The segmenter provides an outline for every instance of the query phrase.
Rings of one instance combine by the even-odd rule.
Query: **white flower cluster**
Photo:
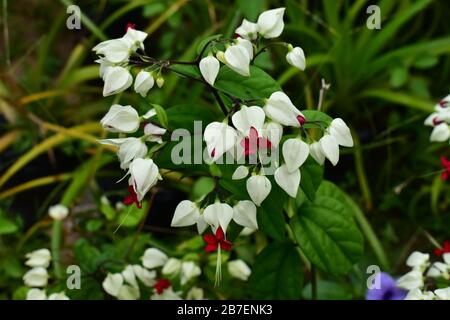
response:
[[[32,268],[23,276],[23,280],[26,286],[30,287],[27,293],[26,299],[29,300],[70,300],[63,292],[49,294],[48,298],[45,289],[38,289],[46,287],[48,283],[49,275],[47,269],[49,267],[51,260],[51,254],[49,250],[44,248],[30,252],[25,255],[27,259],[25,264]]]
[[[157,114],[153,108],[140,117],[136,109],[129,105],[113,104],[100,122],[103,128],[109,132],[122,134],[120,138],[100,140],[100,143],[114,146],[118,148],[117,154],[120,162],[120,167],[125,170],[130,177],[128,182],[130,195],[126,200],[127,204],[135,203],[139,208],[145,195],[161,178],[158,167],[149,156],[149,151],[147,143],[162,143],[162,136],[166,133],[166,129],[160,127],[151,122],[152,118]],[[147,33],[128,27],[125,35],[121,38],[109,40],[100,43],[92,49],[101,57],[97,61],[100,65],[100,75],[104,81],[103,95],[107,96],[119,93],[131,86],[133,78],[130,72],[129,61],[138,50],[144,51],[143,41],[147,38]],[[134,81],[134,90],[144,98],[155,83],[154,74],[143,69],[137,75]],[[121,137],[125,134],[133,134],[139,130],[143,122],[143,136],[137,137]],[[158,86],[162,86],[163,80],[159,75],[156,79]]]
[[[284,28],[284,24],[283,17],[285,8],[278,8],[265,11],[260,14],[256,23],[249,22],[248,20],[244,19],[240,27],[237,28],[235,32],[238,36],[234,41],[226,45],[225,51],[216,51],[214,56],[211,52],[199,62],[199,67],[200,71],[206,82],[213,86],[220,69],[220,61],[231,69],[241,75],[246,77],[250,76],[250,63],[255,55],[254,51],[255,47],[252,41],[256,41],[259,36],[268,39],[279,37]],[[290,44],[286,44],[288,51],[286,58],[287,62],[300,70],[304,70],[306,66],[305,56],[303,50],[299,47],[294,47]]]
[[[208,151],[213,161],[217,160],[225,153],[229,151],[238,156],[257,154],[263,163],[267,150],[278,146],[283,134],[283,126],[301,128],[307,120],[301,112],[293,104],[285,93],[279,91],[274,93],[265,102],[264,107],[254,106],[249,107],[244,106],[231,117],[234,128],[225,123],[214,122],[209,124],[205,129],[204,136]],[[353,147],[353,140],[350,130],[342,119],[336,117],[324,131],[322,136],[317,142],[310,139],[302,139],[300,135],[296,138],[287,139],[281,147],[284,163],[278,164],[275,173],[275,181],[289,196],[296,197],[301,179],[300,168],[309,155],[322,166],[326,158],[335,166],[339,160],[339,146]],[[259,172],[253,172],[251,177],[247,179],[247,190],[252,201],[259,207],[271,192],[271,182],[264,174],[264,169]],[[231,178],[235,180],[246,178],[249,174],[249,167],[243,165],[238,167]]]
[[[433,127],[433,130],[430,137],[430,142],[441,142],[446,141],[450,139],[450,95],[448,95],[443,99],[439,103],[435,105],[434,109],[435,111],[427,117],[424,123],[425,125]]]
[[[442,254],[443,262],[437,261],[430,265],[429,254],[426,254],[416,251],[407,258],[406,264],[413,269],[412,270],[397,280],[397,286],[404,289],[408,290],[408,293],[404,300],[450,300],[450,286],[429,291],[427,288],[427,282],[431,279],[441,279],[448,282],[450,279],[449,272],[450,274],[450,253],[446,253]]]
[[[101,57],[97,61],[100,65],[100,76],[104,81],[103,95],[108,96],[122,92],[129,88],[133,83],[133,78],[128,65],[130,58],[137,50],[144,50],[144,46],[143,41],[147,38],[148,34],[130,27],[128,27],[125,35],[121,38],[113,39],[102,42],[93,48],[94,52]],[[144,98],[150,89],[155,85],[155,78],[154,74],[143,69],[137,75],[134,81],[134,90]],[[160,88],[163,84],[163,79],[159,74],[156,78],[156,83]]]
[[[102,284],[105,291],[109,294],[121,300],[135,300],[141,298],[141,292],[138,279],[143,286],[152,290],[150,299],[155,300],[181,300],[183,295],[187,299],[192,299],[199,300],[203,299],[203,290],[199,288],[190,286],[191,280],[197,277],[201,274],[201,269],[194,261],[184,261],[174,258],[170,258],[163,252],[155,248],[149,248],[144,253],[141,259],[142,265],[137,264],[133,265],[127,265],[121,273],[108,273]],[[180,286],[180,290],[174,291],[172,282]]]

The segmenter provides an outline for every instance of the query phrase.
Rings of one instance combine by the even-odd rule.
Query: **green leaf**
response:
[[[96,269],[98,261],[101,255],[100,251],[95,247],[91,245],[88,241],[84,239],[79,239],[75,244],[74,248],[74,252],[75,258],[81,268],[83,272],[94,272]]]
[[[250,291],[253,299],[297,299],[301,298],[303,278],[303,265],[297,252],[293,244],[285,242],[274,242],[266,247],[256,258],[250,279]]]
[[[14,233],[18,230],[18,226],[11,220],[6,218],[0,218],[0,235],[10,234]]]
[[[250,21],[256,21],[258,16],[263,10],[265,2],[265,0],[251,0],[253,1],[245,0],[237,0],[237,5],[239,9],[243,12],[244,18],[245,18]]]
[[[406,82],[408,78],[408,69],[402,66],[401,67],[397,67],[392,70],[390,77],[390,85],[395,88],[399,88],[403,86]]]
[[[191,132],[194,132],[194,121],[201,121],[203,126],[205,126],[209,123],[214,121],[216,117],[215,113],[212,111],[210,107],[198,104],[184,104],[171,107],[166,110],[170,128],[182,128],[186,129]],[[199,127],[200,131],[203,128]]]
[[[414,67],[420,69],[428,69],[434,67],[438,62],[438,58],[434,55],[424,54],[426,55],[421,55],[414,63]]]
[[[164,128],[169,128],[168,117],[163,107],[157,104],[152,104],[156,112],[158,119],[160,123]]]
[[[306,162],[302,165],[300,169],[301,173],[301,180],[300,187],[303,191],[309,200],[313,201],[315,197],[316,192],[322,182],[324,169],[323,166],[319,165],[316,161],[309,157]]]
[[[218,76],[214,85],[214,87],[235,97],[246,100],[268,98],[274,91],[281,91],[281,87],[279,85],[273,78],[260,68],[254,66],[250,66],[250,77],[245,77],[237,73],[226,66],[222,66]]]
[[[359,258],[363,251],[363,239],[362,235],[353,219],[352,212],[353,208],[347,203],[345,194],[335,185],[327,181],[323,181],[316,194],[314,202],[305,202],[298,210],[298,214],[291,220],[290,225],[299,244],[305,254],[310,261],[324,271],[334,275],[341,275],[346,273]]]
[[[308,129],[309,128],[317,127],[317,125],[309,123],[308,122],[323,122],[322,126],[329,126],[333,119],[331,117],[324,113],[320,111],[314,110],[303,110],[302,112],[307,122],[307,123],[303,126]]]
[[[221,35],[223,34],[216,34],[205,38],[201,41],[199,43],[196,50],[197,54],[200,54],[205,46],[210,42],[214,40],[216,40],[223,36]],[[204,52],[207,54],[209,53],[208,49]]]

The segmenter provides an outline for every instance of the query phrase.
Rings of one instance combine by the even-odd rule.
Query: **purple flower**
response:
[[[403,300],[408,292],[403,289],[396,286],[396,282],[389,274],[382,272],[377,273],[372,285],[368,290],[366,294],[366,300]]]

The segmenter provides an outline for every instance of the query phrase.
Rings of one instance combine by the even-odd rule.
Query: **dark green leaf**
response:
[[[253,66],[250,67],[250,77],[245,77],[237,73],[226,66],[222,66],[214,86],[218,89],[238,98],[247,100],[268,98],[274,91],[281,91],[281,88],[277,82],[269,75],[264,71],[257,67]]]
[[[291,243],[281,242],[274,242],[266,247],[256,258],[250,279],[250,286],[252,298],[259,299],[297,299],[301,298],[303,278],[303,265],[295,248]]]
[[[307,202],[298,209],[298,215],[294,216],[290,224],[296,238],[304,253],[311,262],[326,272],[335,275],[345,274],[358,259],[361,255],[363,250],[363,238],[352,216],[352,208],[345,199],[345,194],[335,185],[327,181],[323,181],[316,194],[314,202]]]

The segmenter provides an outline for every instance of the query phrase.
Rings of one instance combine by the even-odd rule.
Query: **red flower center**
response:
[[[445,100],[441,100],[439,103],[442,108],[443,108],[447,107],[447,102]]]
[[[221,227],[220,226],[217,230],[215,235],[213,234],[204,234],[203,238],[206,243],[206,245],[204,249],[206,252],[216,252],[220,245],[221,250],[230,251],[232,247],[232,243],[229,241],[225,239],[224,233]]]
[[[138,200],[137,195],[132,185],[129,185],[128,188],[129,195],[123,200],[123,203],[128,206],[134,204],[132,203],[136,204],[137,208],[139,208],[139,210],[142,206],[142,203]]]
[[[304,126],[303,125],[306,121],[305,117],[301,115],[297,116],[297,121],[299,122],[300,126]]]
[[[441,248],[436,248],[434,251],[435,255],[438,257],[445,253],[450,253],[450,241],[444,241],[443,247]]]
[[[129,22],[128,22],[126,26],[125,32],[126,30],[127,32],[129,28],[134,29],[135,29],[136,25],[136,24]]]
[[[441,119],[440,121],[437,117],[434,117],[432,123],[433,121],[433,125],[438,125],[442,123]]]
[[[258,137],[258,132],[256,128],[252,127],[251,127],[249,132],[249,136],[241,140],[240,144],[244,149],[244,155],[247,155],[245,156],[256,154],[258,148],[263,149],[270,149],[272,148],[272,144],[270,140],[266,138],[260,137]]]
[[[163,293],[165,289],[169,288],[171,285],[170,281],[167,279],[159,279],[153,286],[156,291],[158,294],[162,294]]]
[[[445,171],[441,173],[441,180],[445,181],[446,180],[450,177],[450,161],[448,160],[443,156],[441,156],[440,160],[442,165],[445,170]]]

